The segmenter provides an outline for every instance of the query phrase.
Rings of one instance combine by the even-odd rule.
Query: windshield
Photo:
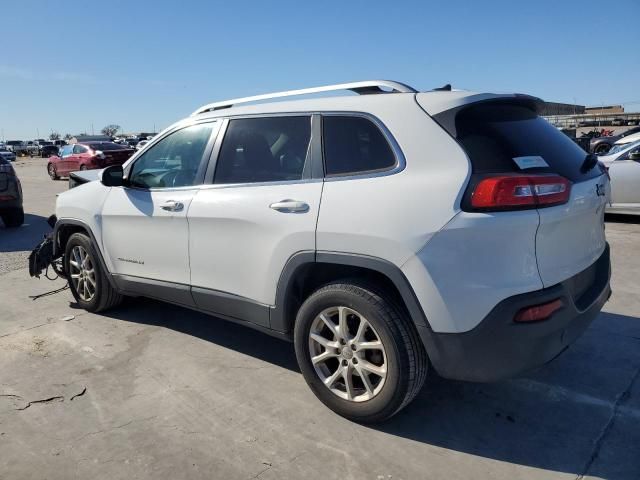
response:
[[[597,168],[584,172],[581,168],[588,154],[574,142],[526,106],[502,102],[495,102],[475,105],[461,111],[456,118],[457,139],[465,150],[471,162],[475,174],[519,172],[523,169],[535,168],[538,173],[556,173],[574,182],[581,182],[595,177],[601,174]],[[522,167],[518,161],[532,160],[537,162],[534,166]]]

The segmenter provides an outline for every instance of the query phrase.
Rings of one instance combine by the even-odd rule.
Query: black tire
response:
[[[3,211],[1,216],[4,223],[6,227],[10,228],[14,228],[19,227],[24,223],[24,212],[23,208],[14,208]]]
[[[327,406],[339,415],[354,421],[364,423],[374,423],[384,421],[398,412],[412,401],[419,392],[425,381],[428,369],[428,359],[423,345],[411,320],[404,314],[388,299],[374,288],[356,281],[347,280],[327,285],[317,290],[305,300],[297,314],[294,332],[295,351],[299,366],[308,385],[318,398]],[[319,377],[311,360],[309,341],[310,330],[316,317],[325,310],[337,306],[345,306],[360,313],[375,330],[384,347],[387,365],[386,379],[380,391],[372,398],[358,402],[343,399],[332,392]]]
[[[114,289],[107,278],[91,240],[86,234],[80,233],[75,233],[70,236],[65,247],[64,270],[67,274],[70,289],[78,305],[84,309],[91,312],[99,312],[107,310],[118,305],[122,302],[123,296]],[[77,291],[70,277],[71,268],[70,263],[72,251],[75,246],[81,246],[87,253],[95,271],[95,279],[96,283],[94,296],[89,300],[84,300]]]
[[[602,143],[597,145],[594,151],[594,153],[598,154],[599,155],[605,154],[611,149],[611,145],[610,145],[606,143]]]
[[[87,170],[87,166],[85,165],[81,165],[80,168],[81,171]]]
[[[52,180],[56,180],[60,178],[59,177],[57,174],[57,172],[54,165],[51,163],[49,163],[47,167],[47,171],[49,175]]]

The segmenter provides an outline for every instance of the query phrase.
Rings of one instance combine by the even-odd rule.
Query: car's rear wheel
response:
[[[11,208],[3,211],[1,215],[2,220],[6,227],[11,228],[15,228],[21,226],[24,222],[24,212],[23,208]]]
[[[297,315],[294,335],[296,356],[303,375],[311,389],[322,402],[338,414],[355,421],[369,423],[386,420],[407,405],[417,394],[425,381],[428,365],[426,352],[409,318],[395,307],[391,301],[368,286],[347,282],[327,285],[314,292],[302,305]]]
[[[85,165],[81,165],[80,168],[81,171],[86,170],[87,170],[87,166]]]
[[[606,153],[611,149],[611,145],[610,145],[606,143],[602,143],[598,145],[597,145],[595,149],[595,153],[601,155]]]
[[[123,297],[112,287],[101,264],[97,253],[89,237],[82,233],[74,233],[69,239],[65,248],[64,266],[70,289],[77,303],[83,308],[91,312],[100,312],[116,306],[121,303]]]
[[[49,175],[52,180],[56,180],[59,178],[55,167],[53,163],[49,163],[47,169]]]

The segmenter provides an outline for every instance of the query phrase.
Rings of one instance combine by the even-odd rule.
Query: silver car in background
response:
[[[611,181],[611,196],[610,203],[607,207],[607,212],[612,213],[630,214],[639,215],[640,213],[640,140],[630,143],[614,145],[607,155],[600,156],[599,159],[608,169]]]

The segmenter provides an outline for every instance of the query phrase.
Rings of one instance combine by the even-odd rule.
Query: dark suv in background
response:
[[[18,227],[24,223],[24,216],[22,191],[20,182],[10,161],[0,157],[0,216],[6,227]]]

